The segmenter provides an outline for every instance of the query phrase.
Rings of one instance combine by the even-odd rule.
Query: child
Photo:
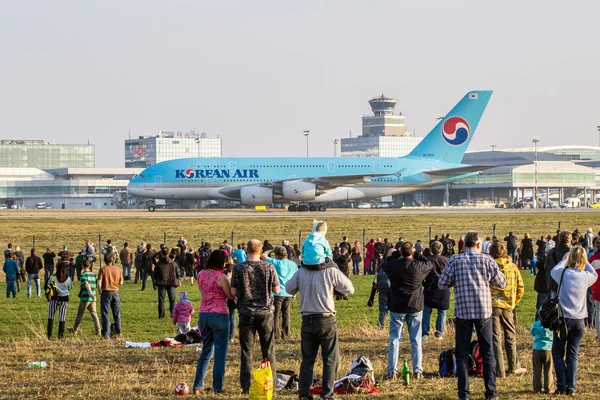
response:
[[[173,324],[177,324],[178,328],[178,334],[185,334],[189,332],[191,328],[190,324],[191,320],[191,316],[195,313],[193,306],[189,300],[186,292],[182,291],[179,295],[179,302],[175,306],[173,310],[172,318]]]
[[[544,374],[544,392],[548,394],[554,392],[554,384],[552,356],[551,352],[553,339],[553,332],[550,330],[543,327],[538,319],[533,324],[530,330],[531,335],[534,336],[533,349],[533,386],[534,392],[539,393],[542,391],[542,369]]]
[[[311,266],[318,267],[331,262],[333,254],[328,241],[326,240],[325,236],[327,232],[327,225],[325,221],[317,221],[315,220],[313,224],[313,231],[306,239],[303,244],[302,251],[303,256],[302,261],[302,266]]]
[[[388,312],[387,304],[387,300],[389,292],[390,284],[389,279],[387,275],[381,267],[377,274],[376,279],[373,284],[371,295],[367,304],[369,307],[373,307],[375,293],[378,292],[379,315],[378,319],[377,326],[379,330],[384,330],[386,316]]]

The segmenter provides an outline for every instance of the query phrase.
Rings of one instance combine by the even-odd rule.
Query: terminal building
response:
[[[362,133],[359,137],[353,138],[341,138],[341,157],[400,157],[408,154],[422,139],[421,137],[416,137],[413,132],[406,131],[405,126],[405,117],[401,114],[395,114],[394,111],[397,101],[396,99],[382,95],[379,97],[374,98],[369,101],[373,114],[362,118]]]
[[[34,168],[41,169],[74,168],[95,168],[95,148],[93,144],[57,144],[40,140],[10,139],[0,139],[0,168]]]
[[[157,163],[164,161],[181,158],[213,158],[222,156],[222,143],[220,138],[208,138],[205,133],[200,134],[192,131],[188,132],[175,132],[161,131],[155,136],[140,136],[136,139],[129,139],[125,141],[125,168],[144,168]]]

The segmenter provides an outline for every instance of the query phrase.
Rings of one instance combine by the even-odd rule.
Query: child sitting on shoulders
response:
[[[186,291],[179,292],[179,302],[175,306],[173,310],[172,318],[173,324],[177,324],[178,328],[178,334],[185,334],[189,332],[191,328],[191,317],[195,312],[192,304],[189,300]]]
[[[534,336],[532,360],[533,362],[533,388],[535,393],[541,393],[542,389],[542,372],[543,370],[544,382],[544,392],[549,394],[554,392],[553,364],[551,351],[553,340],[553,332],[550,330],[543,327],[538,319],[533,324],[530,330],[531,335]]]
[[[302,267],[316,267],[320,269],[324,264],[331,263],[333,254],[329,243],[325,238],[327,231],[327,225],[325,221],[317,221],[315,220],[313,224],[313,231],[305,240],[302,247]]]

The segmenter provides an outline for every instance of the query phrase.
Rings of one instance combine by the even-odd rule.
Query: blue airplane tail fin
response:
[[[428,158],[450,163],[460,163],[468,147],[490,98],[493,91],[470,91],[461,100],[435,127],[415,148],[409,155],[411,157]]]

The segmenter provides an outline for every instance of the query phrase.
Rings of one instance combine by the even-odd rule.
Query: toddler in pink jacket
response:
[[[195,312],[192,304],[189,300],[186,292],[182,291],[179,295],[179,302],[175,306],[173,310],[172,320],[174,324],[177,324],[178,328],[178,334],[185,334],[190,331],[191,327],[190,323],[191,321],[191,317]]]

